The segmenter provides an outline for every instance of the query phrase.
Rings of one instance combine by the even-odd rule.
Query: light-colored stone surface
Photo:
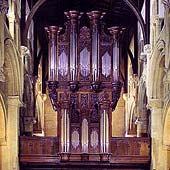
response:
[[[54,111],[52,107],[51,102],[49,98],[48,96],[44,104],[44,123],[45,121],[44,126],[44,130],[45,136],[57,136],[57,112]]]
[[[125,112],[124,107],[125,109],[125,103],[123,99],[123,95],[122,94],[119,100],[116,108],[112,113],[112,136],[115,137],[123,137],[125,132]]]

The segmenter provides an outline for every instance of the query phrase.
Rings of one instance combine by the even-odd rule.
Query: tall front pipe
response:
[[[55,26],[48,26],[50,27],[46,27],[45,29],[48,35],[48,63],[49,67],[47,68],[49,68],[48,73],[48,81],[58,81],[58,77],[57,62],[57,58],[58,58],[57,56],[58,42],[57,43],[58,39],[58,35],[61,30],[61,27]]]
[[[89,12],[88,15],[90,19],[91,23],[92,35],[92,81],[99,81],[100,77],[100,58],[99,54],[100,48],[100,20],[104,13],[103,13],[99,11],[91,11],[93,12]]]
[[[124,28],[119,27],[115,26],[114,27],[108,28],[109,32],[112,34],[113,38],[113,81],[116,82],[119,80],[119,73],[120,67],[119,69],[120,59],[120,37],[124,29]]]
[[[110,144],[110,139],[111,133],[109,132],[111,132],[109,128],[110,127],[109,124],[109,118],[111,113],[110,106],[111,103],[109,97],[109,93],[108,95],[106,91],[105,91],[102,96],[100,100],[100,130],[100,159],[103,161],[107,161],[109,160]]]
[[[77,11],[68,11],[70,12],[66,12],[64,13],[68,16],[67,17],[70,21],[70,80],[73,81],[77,81],[78,77],[78,22],[80,15],[81,14]]]

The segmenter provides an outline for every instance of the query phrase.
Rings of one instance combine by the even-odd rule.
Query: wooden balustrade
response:
[[[100,154],[95,153],[94,156],[92,153],[88,154],[86,154],[86,158],[88,155],[88,159],[82,160],[82,153],[72,154],[70,154],[70,166],[82,166],[82,162],[84,167],[85,166],[90,164],[89,163],[94,166],[97,165],[101,165],[105,164],[108,168],[117,167],[117,166],[122,167],[142,167],[142,170],[148,169],[148,168],[150,164],[150,138],[129,138],[123,137],[121,138],[111,138],[111,155],[110,153],[109,161],[105,162],[100,161]],[[21,137],[20,138],[20,163],[24,168],[28,166],[30,167],[35,166],[41,167],[45,164],[46,166],[50,165],[62,167],[65,163],[61,161],[61,156],[59,152],[59,141],[57,137],[29,137],[23,136]],[[96,159],[91,159],[94,157]]]
[[[19,146],[20,152],[20,162],[56,162],[56,160],[58,160],[59,145],[58,138],[56,137],[36,137],[32,136],[32,137],[21,136],[20,139],[20,148]]]
[[[111,153],[112,153],[110,162],[113,163],[149,163],[150,161],[150,138],[142,138],[132,137],[134,138],[126,137],[123,137],[119,138],[112,138],[111,141]]]

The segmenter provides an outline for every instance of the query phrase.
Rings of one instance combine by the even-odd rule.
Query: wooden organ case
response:
[[[112,117],[112,112],[115,108],[121,92],[121,83],[119,80],[119,60],[121,52],[120,51],[120,38],[124,29],[120,27],[115,26],[107,29],[108,33],[106,34],[101,20],[104,14],[99,11],[92,11],[83,15],[77,11],[70,11],[65,13],[68,18],[65,29],[55,26],[50,26],[45,28],[48,36],[48,47],[49,51],[48,58],[49,62],[48,79],[48,91],[52,105],[54,110],[58,112],[58,122],[59,128],[58,132],[59,142],[59,152],[61,156],[61,161],[72,161],[76,160],[97,161],[109,161],[111,150],[111,145]],[[89,26],[81,24],[83,18],[87,18]]]

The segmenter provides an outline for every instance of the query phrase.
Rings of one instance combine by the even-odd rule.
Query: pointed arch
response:
[[[8,38],[4,41],[5,47],[5,67],[7,79],[7,89],[8,95],[20,95],[21,97],[21,90],[20,86],[21,82],[21,74],[20,69],[21,63],[19,58],[19,54],[16,49],[12,40]]]
[[[6,142],[6,138],[7,126],[7,118],[6,109],[5,105],[4,100],[1,94],[0,95],[0,145],[1,145],[5,144],[3,143]]]
[[[27,18],[24,31],[23,36],[23,45],[26,45],[26,42],[25,42],[27,38],[28,31],[32,20],[35,14],[40,7],[40,6],[44,4],[47,0],[38,0],[34,6],[32,8]]]
[[[144,42],[144,44],[145,44],[149,43],[147,42],[147,38],[145,29],[145,25],[144,20],[139,10],[136,6],[137,5],[133,4],[131,0],[123,0],[127,5],[133,12],[137,18],[140,24],[142,30]]]
[[[155,46],[155,50],[152,55],[150,61],[149,73],[148,78],[149,82],[148,91],[149,95],[148,97],[158,99],[162,97],[163,93],[162,85],[164,73],[165,63],[165,42],[163,40],[159,40]]]

